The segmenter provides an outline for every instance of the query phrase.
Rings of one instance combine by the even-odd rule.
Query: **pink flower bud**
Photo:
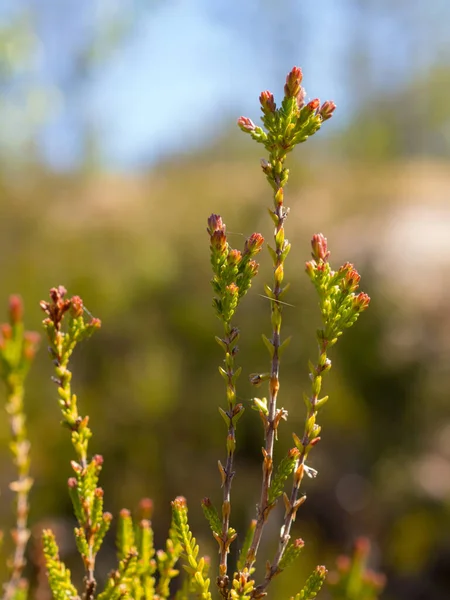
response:
[[[83,303],[82,299],[78,296],[73,296],[71,299],[71,313],[73,317],[79,317],[83,315],[84,310]]]
[[[28,332],[28,331],[24,333],[24,347],[23,351],[24,353],[24,357],[29,361],[33,360],[39,345],[40,339],[40,335],[36,332]]]
[[[269,91],[263,91],[260,96],[259,100],[261,105],[262,111],[267,115],[275,112],[276,108],[276,103],[275,103],[273,94]]]
[[[93,317],[89,323],[90,328],[99,329],[101,328],[101,321],[99,318]]]
[[[305,105],[306,90],[302,87],[301,86],[296,98],[298,108],[300,109]]]
[[[250,260],[246,266],[246,269],[250,276],[250,277],[254,277],[258,273],[259,265],[255,260]]]
[[[237,123],[240,128],[245,132],[252,132],[254,131],[256,127],[254,123],[253,123],[251,119],[242,116],[238,119]]]
[[[327,239],[320,232],[319,234],[315,234],[312,238],[311,242],[312,250],[312,256],[317,262],[321,261],[326,262],[328,257],[329,257],[330,253],[327,249]]]
[[[314,276],[316,264],[312,261],[309,261],[305,263],[305,270],[307,274],[310,278],[313,278]]]
[[[92,461],[97,467],[101,467],[103,464],[104,460],[102,455],[97,454],[93,456]]]
[[[211,235],[216,231],[222,230],[224,231],[225,230],[225,226],[220,215],[212,214],[208,219],[208,225],[207,230],[210,235]]]
[[[151,519],[153,511],[153,501],[149,498],[142,498],[139,504],[139,509],[140,517],[143,519]]]
[[[293,67],[293,68],[287,76],[286,80],[286,84],[284,88],[285,96],[287,98],[294,98],[299,94],[302,80],[303,77],[301,69],[297,67]]]
[[[319,112],[321,116],[323,121],[327,120],[331,118],[334,111],[335,111],[336,107],[335,103],[332,101],[325,101],[322,105]]]
[[[11,295],[9,299],[9,311],[11,324],[17,324],[22,321],[23,315],[23,303],[21,297],[17,295]]]

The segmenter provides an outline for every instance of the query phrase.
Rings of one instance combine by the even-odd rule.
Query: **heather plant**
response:
[[[9,579],[4,584],[3,600],[21,600],[27,598],[28,582],[23,576],[23,571],[25,564],[25,553],[30,534],[28,526],[29,494],[33,481],[30,475],[30,443],[28,439],[24,406],[24,386],[26,377],[35,355],[39,342],[39,335],[34,332],[28,332],[24,330],[23,319],[23,306],[20,297],[11,295],[9,303],[9,322],[1,325],[0,334],[0,374],[5,386],[6,394],[6,402],[5,407],[9,422],[11,437],[10,448],[17,473],[17,479],[10,483],[10,488],[15,494],[15,526],[11,533],[14,550],[8,561]]]
[[[314,477],[318,474],[309,463],[311,452],[320,440],[319,413],[329,398],[322,395],[322,379],[331,368],[329,353],[345,330],[353,325],[369,304],[369,297],[358,290],[360,276],[349,262],[335,270],[330,266],[327,240],[321,233],[311,237],[312,259],[306,263],[306,273],[317,293],[322,326],[316,331],[317,357],[307,363],[311,387],[303,396],[306,412],[303,432],[293,434],[293,445],[284,457],[275,457],[275,443],[289,414],[279,403],[281,359],[290,342],[282,336],[283,313],[289,286],[284,280],[285,264],[291,248],[285,234],[285,226],[289,213],[284,198],[289,172],[285,165],[288,153],[316,132],[333,113],[336,105],[329,101],[322,104],[316,99],[306,103],[301,70],[295,66],[287,76],[283,99],[278,109],[270,91],[260,95],[263,129],[244,116],[238,120],[239,127],[265,148],[267,155],[260,164],[273,194],[273,206],[268,210],[274,226],[274,242],[267,247],[273,266],[273,282],[264,286],[264,296],[269,301],[271,334],[261,336],[269,354],[268,372],[250,374],[250,382],[256,386],[268,384],[267,397],[252,398],[251,406],[258,413],[263,428],[262,469],[260,494],[256,512],[246,531],[239,535],[232,525],[232,491],[235,475],[235,455],[238,448],[237,426],[244,413],[244,404],[238,401],[237,387],[241,369],[237,364],[239,330],[236,324],[237,310],[258,272],[256,258],[265,244],[259,232],[250,235],[241,250],[230,247],[223,217],[212,213],[207,222],[212,270],[213,308],[223,328],[215,338],[224,356],[219,372],[225,382],[225,401],[218,410],[226,425],[225,445],[226,458],[218,461],[219,481],[222,488],[222,505],[218,511],[208,497],[203,499],[202,508],[218,546],[218,570],[215,580],[218,596],[228,600],[251,600],[265,596],[272,580],[295,562],[305,545],[301,538],[291,539],[291,532],[299,508],[307,499],[300,489],[304,476]],[[69,297],[64,286],[50,289],[50,300],[40,302],[46,316],[43,323],[48,342],[62,423],[69,432],[74,455],[71,465],[73,473],[67,483],[77,525],[74,531],[77,548],[84,566],[85,578],[80,590],[60,556],[56,537],[50,529],[43,532],[43,548],[51,591],[55,600],[117,600],[187,599],[194,596],[207,600],[213,596],[209,558],[202,555],[189,525],[186,499],[181,496],[172,501],[172,519],[164,550],[156,550],[153,543],[152,502],[144,498],[134,519],[126,508],[120,512],[117,528],[117,566],[108,576],[101,590],[95,564],[113,517],[104,508],[104,494],[99,481],[104,458],[91,454],[89,445],[92,434],[88,415],[83,415],[72,387],[71,357],[77,345],[95,333],[101,326],[100,320],[92,316],[79,296]],[[285,510],[279,529],[277,550],[271,560],[264,560],[265,572],[258,581],[256,568],[261,563],[261,541],[269,518],[276,518],[273,510],[281,499]],[[317,596],[326,578],[327,569],[319,564],[314,570],[294,600],[311,600]],[[229,557],[231,545],[239,543],[237,564],[230,564]],[[31,485],[26,469],[18,477],[27,480],[26,493]],[[22,373],[20,360],[10,368]],[[23,341],[20,347],[36,349]],[[18,380],[23,392],[23,377]]]

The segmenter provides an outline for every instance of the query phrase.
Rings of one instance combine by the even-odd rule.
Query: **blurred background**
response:
[[[181,493],[189,500],[191,524],[205,552],[216,558],[216,545],[201,514],[200,499],[209,495],[218,506],[221,496],[217,460],[225,457],[225,429],[216,407],[225,404],[224,385],[217,371],[223,357],[213,338],[221,328],[212,311],[206,218],[213,212],[221,214],[231,232],[230,243],[240,248],[253,230],[271,237],[270,192],[258,165],[263,150],[235,127],[240,114],[259,120],[258,93],[269,88],[280,99],[287,71],[301,65],[308,98],[333,99],[339,107],[330,123],[290,156],[287,235],[294,245],[285,268],[292,286],[284,316],[284,336],[294,335],[282,363],[280,404],[290,411],[275,451],[280,458],[291,443],[291,433],[302,429],[308,358],[315,356],[314,331],[319,322],[316,297],[304,273],[311,235],[321,230],[327,236],[335,267],[350,259],[362,274],[362,289],[372,297],[371,308],[331,353],[334,367],[324,385],[331,398],[322,413],[323,439],[311,458],[319,478],[304,483],[308,499],[298,515],[294,533],[307,543],[298,565],[273,583],[272,597],[287,598],[297,592],[315,564],[333,565],[337,555],[349,551],[356,536],[367,535],[373,543],[372,566],[388,575],[385,600],[441,600],[450,598],[450,80],[449,0],[322,0],[318,5],[290,0],[233,2],[198,0],[2,0],[0,7],[0,301],[5,313],[9,293],[21,293],[27,306],[27,327],[39,329],[42,318],[38,303],[53,285],[64,284],[71,294],[81,294],[89,311],[102,319],[103,328],[74,355],[74,383],[82,413],[89,413],[94,434],[90,450],[104,454],[103,484],[107,510],[134,509],[143,495],[154,498],[156,541],[161,548],[170,518],[169,500]],[[48,523],[57,530],[63,556],[79,579],[81,571],[71,532],[74,523],[66,487],[72,453],[67,431],[62,430],[45,342],[30,376],[27,399],[34,479],[31,518],[36,538]],[[244,367],[237,394],[245,406],[255,394],[245,375],[269,368],[260,333],[270,333],[269,304],[260,294],[271,275],[269,255],[260,254],[261,271],[236,318],[242,332],[238,362]],[[252,516],[259,493],[262,432],[258,415],[249,409],[239,424],[237,470],[233,488],[233,525],[242,531]],[[9,435],[6,418],[0,421],[0,515],[3,530],[10,530],[12,493],[7,488],[14,475],[7,446]],[[32,543],[28,568],[41,600],[48,598]],[[278,525],[274,516],[260,551],[263,558],[272,556]],[[112,534],[99,560],[102,577],[114,566]]]

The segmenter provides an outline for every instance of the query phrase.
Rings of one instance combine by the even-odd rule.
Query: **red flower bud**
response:
[[[316,98],[316,99],[311,100],[307,105],[307,109],[312,112],[314,112],[318,110],[320,104],[320,100]]]

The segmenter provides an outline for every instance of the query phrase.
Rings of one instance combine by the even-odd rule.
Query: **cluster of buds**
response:
[[[386,578],[383,574],[377,573],[367,567],[368,558],[370,553],[370,541],[366,538],[359,538],[355,543],[352,558],[344,555],[339,556],[336,562],[336,570],[331,572],[327,581],[332,595],[337,600],[344,598],[363,598],[366,600],[377,600],[386,585]]]
[[[21,298],[16,295],[12,295],[9,300],[9,322],[0,325],[0,356],[1,372],[2,378],[6,381],[14,372],[14,377],[18,378],[23,381],[34,358],[39,345],[40,337],[37,332],[24,331],[23,324],[23,304]]]
[[[94,570],[96,557],[112,519],[112,514],[103,511],[103,491],[98,485],[99,477],[103,462],[102,456],[96,455],[88,461],[88,444],[92,433],[89,427],[89,416],[79,416],[76,395],[72,393],[71,382],[72,374],[69,368],[69,360],[77,344],[88,337],[101,326],[100,320],[92,317],[86,322],[84,318],[87,312],[80,297],[66,298],[66,289],[62,286],[50,289],[50,302],[41,301],[40,306],[47,316],[42,323],[49,339],[49,349],[54,365],[54,373],[53,381],[57,384],[59,401],[64,423],[71,431],[72,443],[78,459],[71,462],[75,476],[68,479],[69,493],[79,525],[75,530],[76,543],[87,572],[86,588],[92,595],[95,588]],[[48,533],[48,550],[46,557],[48,570],[58,569],[59,560],[53,552],[54,544],[50,533]],[[67,316],[67,327],[62,327]]]
[[[210,237],[211,262],[214,276],[212,284],[215,293],[214,304],[217,316],[226,323],[230,322],[240,300],[250,288],[252,280],[258,272],[259,265],[253,258],[261,250],[264,240],[260,233],[254,233],[246,240],[243,252],[231,248],[227,242],[226,227],[219,215],[214,214],[209,217],[207,231]]]
[[[311,240],[313,260],[306,263],[306,272],[316,288],[319,298],[322,316],[326,328],[320,335],[321,339],[325,335],[329,340],[329,345],[334,344],[345,328],[351,327],[356,321],[360,313],[367,309],[371,299],[365,292],[358,292],[360,275],[351,263],[346,263],[336,271],[332,270],[328,262],[329,252],[327,248],[327,239],[321,234],[315,234]]]
[[[287,75],[284,90],[284,96],[281,106],[277,108],[273,94],[269,91],[263,91],[259,97],[262,113],[262,121],[266,131],[255,125],[251,119],[244,117],[238,118],[238,125],[244,133],[249,133],[255,141],[263,144],[271,155],[270,163],[275,169],[277,175],[281,176],[281,170],[275,166],[279,160],[283,161],[286,154],[298,144],[304,142],[310,136],[317,132],[323,121],[330,119],[336,107],[333,101],[325,101],[322,105],[319,99],[314,99],[305,104],[306,91],[302,86],[303,75],[301,69],[296,66]],[[270,183],[272,178],[268,177]]]

